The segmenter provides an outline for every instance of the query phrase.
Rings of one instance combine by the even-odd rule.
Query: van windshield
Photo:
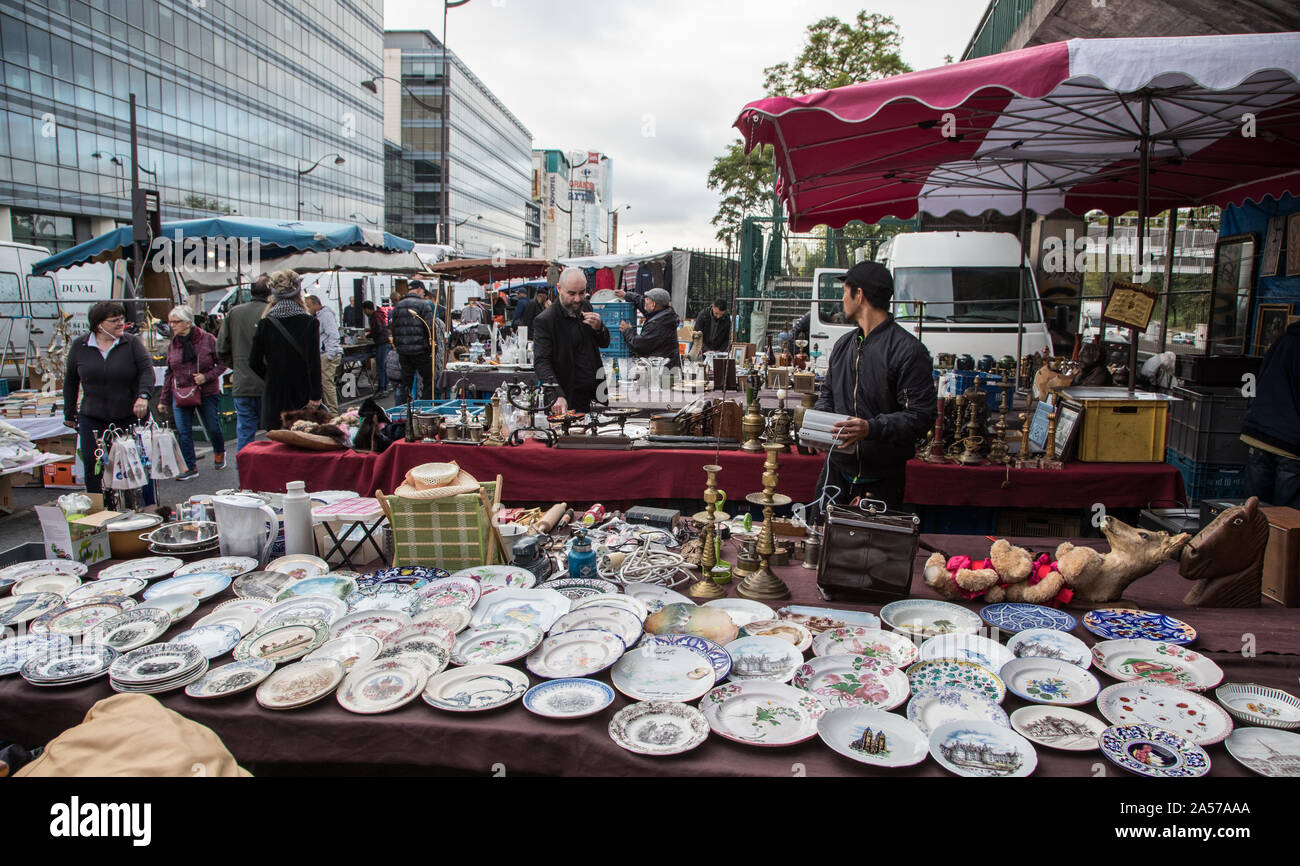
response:
[[[923,312],[925,320],[978,323],[987,322],[1017,322],[1017,300],[1019,296],[1020,269],[1013,267],[980,267],[964,268],[935,267],[931,268],[897,268],[894,273],[894,314],[897,319],[915,319]],[[1032,283],[1027,282],[1024,322],[1040,322],[1042,317],[1039,306],[1032,298]]]

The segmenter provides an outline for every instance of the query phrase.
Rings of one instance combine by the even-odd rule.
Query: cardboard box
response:
[[[1270,527],[1269,537],[1265,552],[1262,583],[1262,591],[1265,596],[1288,607],[1300,607],[1300,510],[1283,507],[1262,507],[1261,511],[1269,521]]]
[[[43,477],[43,486],[47,488],[58,489],[74,488],[79,489],[84,486],[76,481],[74,468],[75,458],[69,458],[68,460],[47,464],[41,470]]]
[[[91,499],[92,507],[85,517],[72,522],[67,521],[62,511],[56,506],[38,506],[34,508],[39,518],[44,539],[47,557],[70,559],[90,565],[108,560],[111,556],[108,530],[101,525],[104,520],[117,516],[118,512],[105,512],[101,494],[87,494]]]

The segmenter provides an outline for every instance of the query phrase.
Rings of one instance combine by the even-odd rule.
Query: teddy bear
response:
[[[1072,583],[1044,553],[1035,560],[1028,550],[1012,545],[1005,539],[998,539],[991,545],[988,559],[972,560],[968,556],[946,557],[941,553],[933,553],[924,565],[925,582],[944,597],[961,600],[972,600],[979,598],[989,603],[1008,602],[1023,602],[1039,604],[1051,604],[1068,601]]]

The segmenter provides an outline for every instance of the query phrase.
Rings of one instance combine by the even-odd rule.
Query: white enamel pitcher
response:
[[[256,497],[240,495],[213,496],[212,501],[219,532],[221,553],[225,556],[247,556],[257,558],[260,565],[269,561],[272,546],[279,532],[279,518],[271,507]]]

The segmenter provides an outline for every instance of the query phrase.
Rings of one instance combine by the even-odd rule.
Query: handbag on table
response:
[[[838,596],[861,597],[868,600],[891,601],[909,597],[919,538],[919,518],[915,515],[901,512],[887,513],[883,503],[864,500],[863,507],[854,508],[830,505],[826,509],[822,552],[818,563],[817,584],[824,599],[833,600]]]

